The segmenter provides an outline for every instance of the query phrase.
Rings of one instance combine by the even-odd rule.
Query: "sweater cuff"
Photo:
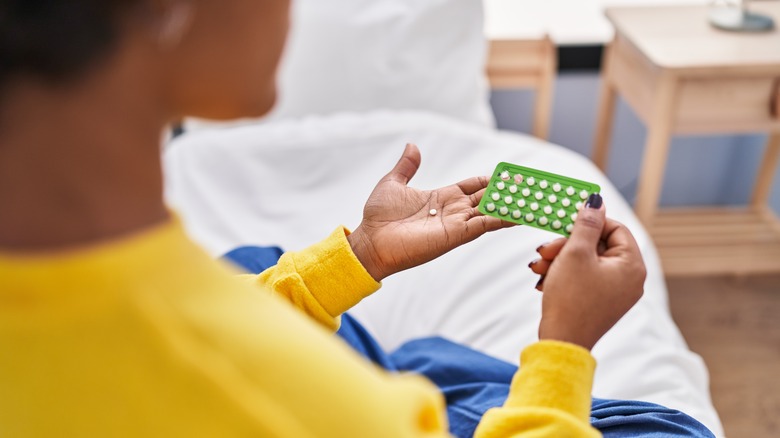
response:
[[[539,342],[528,347],[521,353],[521,367],[513,380],[510,394],[505,404],[508,407],[545,407],[564,411],[583,421],[588,422],[591,408],[591,393],[596,362],[588,350],[573,344],[549,340]]]
[[[304,251],[295,254],[295,263],[296,269],[310,292],[331,316],[337,317],[353,307],[363,299],[377,291],[381,287],[366,270],[353,252],[347,238],[351,232],[344,227],[339,227],[325,240],[308,248]]]

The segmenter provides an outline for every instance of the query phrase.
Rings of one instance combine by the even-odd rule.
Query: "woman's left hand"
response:
[[[493,217],[485,216],[478,212],[477,207],[489,181],[488,177],[474,177],[453,185],[430,191],[422,191],[406,186],[420,166],[421,156],[418,147],[409,143],[395,168],[380,181],[366,203],[362,222],[348,238],[354,252],[362,264],[375,280],[380,281],[393,274],[428,262],[488,232],[513,225]]]

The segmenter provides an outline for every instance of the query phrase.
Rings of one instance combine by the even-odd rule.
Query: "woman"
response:
[[[190,242],[163,203],[159,135],[170,122],[186,115],[220,119],[263,116],[274,105],[276,71],[288,27],[289,0],[0,0],[0,388],[0,435],[7,436],[321,436],[356,437],[447,436],[444,402],[436,387],[419,377],[386,373],[370,365],[332,334],[345,311],[376,290],[385,277],[428,261],[483,234],[504,227],[500,221],[477,214],[475,207],[488,180],[477,178],[425,193],[406,186],[421,162],[417,147],[408,146],[396,167],[382,179],[366,205],[364,222],[352,233],[340,227],[327,240],[304,251],[284,255],[276,266],[242,283]],[[477,432],[478,436],[599,436],[589,423],[590,391],[595,363],[588,350],[641,296],[645,272],[637,246],[626,228],[606,218],[600,196],[591,197],[569,241],[558,240],[540,249],[542,259],[533,266],[545,294],[538,343],[526,349],[505,403],[483,415]]]

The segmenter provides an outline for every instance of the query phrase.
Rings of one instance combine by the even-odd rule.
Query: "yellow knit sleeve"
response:
[[[595,361],[588,351],[572,344],[553,341],[542,341],[526,348],[521,355],[521,367],[513,379],[508,399],[502,407],[489,410],[483,417],[475,434],[476,438],[513,437],[601,437],[600,433],[589,425],[589,416],[591,405],[591,392],[595,367]]]
[[[347,239],[350,231],[343,227],[339,227],[325,240],[302,251],[285,253],[276,265],[256,276],[243,276],[253,282],[256,282],[278,293],[308,315],[331,330],[336,331],[340,324],[340,316],[366,297],[377,291],[381,285],[374,280],[355,256]]]

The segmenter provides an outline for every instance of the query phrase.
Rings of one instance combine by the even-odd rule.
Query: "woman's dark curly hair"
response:
[[[118,40],[123,12],[141,0],[0,0],[0,87],[4,87],[11,78],[22,76],[32,76],[55,83],[76,77],[91,65],[110,52]]]

